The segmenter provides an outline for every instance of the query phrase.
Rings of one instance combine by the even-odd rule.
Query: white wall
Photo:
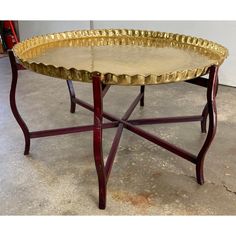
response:
[[[124,28],[145,29],[185,34],[200,37],[214,41],[219,43],[228,48],[230,56],[226,59],[224,63],[221,67],[219,75],[220,83],[225,85],[236,86],[236,21],[94,21],[93,24],[95,29],[104,28]]]
[[[90,29],[90,21],[19,21],[18,24],[19,30],[20,40],[25,40],[23,39],[29,38],[33,36],[46,34],[51,33],[67,31],[71,30],[86,29]]]
[[[230,56],[229,56],[221,67],[220,72],[220,83],[225,85],[236,86],[236,65],[236,21],[93,21],[93,26],[95,29],[102,28],[124,28],[145,29],[169,32],[186,34],[204,38],[217,42],[223,45],[229,49]],[[90,29],[90,21],[19,21],[19,31],[21,40],[37,35],[56,32],[60,32],[69,30],[82,29]]]

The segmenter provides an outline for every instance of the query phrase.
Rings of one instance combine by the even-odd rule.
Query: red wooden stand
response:
[[[144,106],[144,93],[145,87],[141,85],[139,93],[122,118],[117,117],[107,112],[103,111],[103,99],[111,85],[102,84],[101,80],[101,76],[98,72],[93,74],[92,79],[94,104],[91,105],[86,102],[76,98],[72,82],[71,80],[67,80],[71,103],[70,112],[74,113],[77,104],[93,112],[94,116],[94,123],[90,125],[79,126],[73,127],[30,132],[20,115],[17,109],[15,98],[16,88],[18,76],[18,70],[23,69],[22,67],[19,67],[15,60],[13,52],[8,51],[12,70],[12,81],[10,95],[10,103],[13,114],[23,132],[25,140],[25,148],[24,153],[25,155],[29,154],[30,146],[30,141],[32,138],[36,138],[88,131],[93,131],[93,144],[95,165],[97,172],[99,187],[99,209],[105,209],[106,205],[106,199],[107,183],[119,144],[123,129],[125,128],[134,133],[152,142],[177,155],[191,162],[196,165],[196,174],[198,184],[204,184],[203,168],[205,155],[215,135],[217,123],[216,100],[215,101],[218,85],[218,66],[211,66],[209,69],[209,80],[201,77],[186,81],[186,82],[205,87],[207,87],[207,102],[201,115],[176,117],[155,118],[135,119],[128,119],[139,102],[140,106]],[[192,154],[187,151],[172,144],[136,126],[142,125],[146,125],[166,123],[189,122],[194,122],[199,120],[201,123],[201,131],[207,134],[204,144],[197,155]],[[102,147],[102,135],[103,129],[113,128],[117,126],[117,130],[106,162],[104,163]],[[207,132],[206,125],[207,116],[209,116],[209,127]],[[111,121],[103,124],[103,117]]]

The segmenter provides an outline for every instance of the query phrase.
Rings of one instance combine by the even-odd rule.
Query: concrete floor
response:
[[[206,183],[202,186],[197,184],[195,178],[195,166],[190,163],[126,130],[124,131],[117,156],[109,180],[107,206],[106,210],[99,210],[97,205],[98,195],[97,178],[93,159],[91,133],[75,134],[37,139],[32,140],[30,156],[25,157],[23,153],[24,141],[22,133],[11,113],[8,100],[11,76],[8,58],[1,58],[0,63],[0,208],[0,215],[236,215],[236,209],[236,118],[236,88],[220,86],[217,100],[218,108],[218,128],[216,137],[207,155],[205,165],[205,175]],[[17,90],[17,102],[20,111],[31,131],[36,130],[71,126],[90,123],[93,119],[92,113],[78,106],[75,114],[69,114],[69,97],[65,81],[46,77],[27,71],[21,71],[19,77],[19,82]],[[205,101],[205,89],[184,82],[173,84],[146,87],[145,108],[137,107],[132,117],[143,117],[200,114]],[[196,154],[205,138],[205,134],[201,134],[199,121],[193,123],[146,126],[145,129],[158,134],[163,138]],[[121,87],[117,86],[110,89],[104,101],[104,109],[122,116],[128,104],[137,95],[138,87]],[[91,101],[91,84],[75,83],[77,93],[80,98]],[[115,129],[110,129],[104,131],[104,154],[108,153]]]

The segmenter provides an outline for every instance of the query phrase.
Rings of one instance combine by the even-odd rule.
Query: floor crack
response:
[[[226,191],[236,195],[236,191],[232,191],[227,185],[222,183],[223,184],[217,184],[213,182],[209,181],[205,181],[206,184],[210,184],[220,187],[220,186],[224,187]],[[178,173],[174,173],[177,175],[186,177],[196,180],[196,177],[194,176],[189,175],[180,173],[176,174]],[[170,172],[173,173],[175,172]]]
[[[236,195],[236,191],[233,191],[228,188],[228,185],[227,187],[224,183],[223,186],[226,190],[227,191]]]
[[[217,184],[213,182],[207,181],[206,182],[206,183],[211,184],[217,186],[222,186],[226,189],[225,190],[231,193],[236,195],[236,191],[232,191],[226,184]]]

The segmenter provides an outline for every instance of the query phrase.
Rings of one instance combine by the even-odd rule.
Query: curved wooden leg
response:
[[[208,111],[208,104],[206,104],[202,112],[202,116],[203,118],[201,122],[201,131],[202,133],[206,133],[206,127],[207,117],[209,112]]]
[[[97,172],[99,187],[99,208],[101,209],[105,209],[106,205],[106,179],[104,163],[103,159],[102,142],[102,116],[103,112],[102,99],[102,88],[101,84],[100,77],[99,75],[94,75],[93,78],[93,88],[94,110],[94,119],[93,138],[93,142],[94,156],[95,164]]]
[[[197,183],[202,184],[204,183],[204,175],[203,171],[204,165],[204,161],[205,155],[210,146],[211,143],[216,133],[217,121],[217,120],[216,99],[215,101],[217,91],[218,83],[218,77],[217,75],[218,71],[218,67],[213,65],[210,69],[209,78],[209,84],[207,90],[207,107],[209,118],[209,126],[207,136],[205,141],[197,157],[196,168]]]
[[[209,113],[208,110],[208,104],[206,104],[202,112],[203,121],[202,119],[201,124],[201,131],[202,133],[206,133],[206,129],[207,117]],[[218,89],[218,74],[216,75],[217,77],[216,89],[216,93],[215,97],[217,95]]]
[[[13,114],[17,122],[21,128],[23,132],[25,140],[25,144],[24,155],[28,155],[29,154],[30,146],[30,134],[27,126],[20,115],[17,108],[15,96],[16,92],[17,81],[18,79],[18,74],[17,63],[16,63],[14,55],[12,51],[8,51],[8,53],[11,65],[12,73],[12,80],[10,92],[10,106]]]
[[[140,106],[142,106],[143,108],[144,104],[144,97],[145,87],[143,84],[140,88],[140,93],[144,94],[143,95],[143,96],[140,101]]]
[[[74,103],[75,95],[73,84],[71,80],[67,80],[67,82],[66,80],[70,96],[70,100],[71,104],[70,111],[71,113],[75,113],[76,105],[75,101]]]

